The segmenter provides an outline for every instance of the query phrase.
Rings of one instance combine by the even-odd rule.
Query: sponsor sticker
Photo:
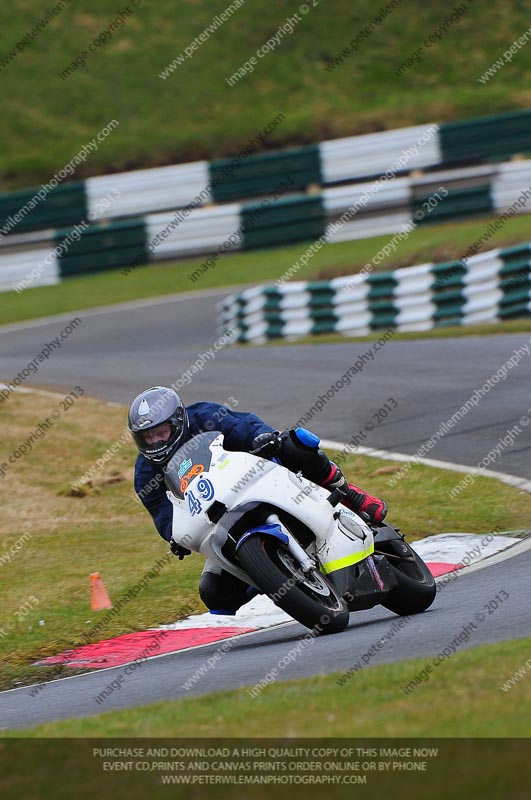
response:
[[[384,590],[385,586],[378,572],[377,568],[375,564],[372,556],[367,557],[367,562],[369,569],[380,589]]]
[[[190,459],[186,459],[185,461],[180,464],[178,471],[178,478],[182,478],[185,473],[189,470],[192,465],[192,460]]]
[[[196,464],[191,467],[188,472],[182,476],[180,483],[180,491],[184,494],[189,484],[196,476],[205,471],[205,468],[203,464]]]

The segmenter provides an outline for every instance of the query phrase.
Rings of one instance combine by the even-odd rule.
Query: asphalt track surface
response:
[[[324,407],[305,424],[324,438],[413,455],[511,356],[516,348],[531,344],[531,333],[388,342],[370,358],[371,342],[328,344],[310,346],[224,347],[204,361],[204,367],[181,390],[186,403],[207,399],[223,403],[234,397],[238,403],[237,410],[253,410],[275,427],[283,428],[298,421],[320,398],[325,397]],[[227,292],[219,291],[192,297],[163,298],[156,304],[148,302],[79,313],[82,323],[26,383],[67,391],[80,384],[88,395],[125,404],[142,389],[155,384],[174,384],[218,339],[215,305]],[[531,356],[525,355],[468,413],[425,454],[430,457],[475,467],[531,407]],[[0,380],[12,380],[75,315],[67,314],[61,319],[0,328]],[[523,427],[511,446],[503,446],[487,468],[531,479],[531,426]],[[353,376],[351,382],[326,399],[326,392],[361,358],[366,361]],[[372,416],[386,404],[396,406],[379,422]],[[363,430],[367,423],[375,425],[371,431]]]
[[[232,640],[232,647],[215,661],[215,667],[208,668],[208,659],[220,649],[220,642],[192,650],[165,655],[148,661],[126,678],[100,704],[95,699],[124,673],[124,666],[92,672],[76,677],[50,682],[33,698],[28,687],[0,693],[0,729],[22,728],[47,721],[98,714],[107,711],[229,689],[247,692],[270,673],[279,681],[335,672],[345,672],[359,659],[366,666],[423,656],[433,669],[430,680],[437,680],[438,673],[445,670],[446,658],[435,666],[432,660],[455,640],[461,639],[454,647],[459,651],[481,644],[528,636],[531,629],[531,606],[529,602],[529,573],[531,569],[531,550],[528,546],[522,554],[459,576],[441,587],[432,607],[426,612],[412,617],[391,637],[392,626],[399,618],[382,607],[351,614],[349,627],[343,633],[320,638],[304,637],[308,631],[297,623],[287,623],[279,627],[250,634]],[[190,691],[182,686],[202,667],[207,669]],[[351,694],[357,690],[355,675],[336,691]],[[389,637],[382,648],[370,655],[370,651],[388,633]],[[411,702],[417,702],[416,692],[415,688],[410,695]],[[406,683],[414,680],[417,673],[413,670]],[[493,602],[497,595],[504,599]],[[515,545],[521,552],[524,545]]]
[[[348,442],[362,430],[361,445],[412,454],[510,358],[515,349],[531,342],[528,334],[388,342],[354,374],[351,385],[341,388],[307,424],[323,438]],[[198,297],[165,298],[156,303],[145,302],[78,314],[83,323],[23,385],[68,391],[80,384],[89,396],[125,404],[141,389],[154,384],[174,384],[218,339],[215,305],[226,292],[210,292]],[[101,705],[94,700],[124,668],[118,667],[48,684],[34,699],[25,688],[0,694],[0,728],[13,728],[200,693],[251,686],[260,681],[302,638],[306,630],[294,622],[275,629],[254,633],[236,640],[228,653],[189,691],[181,687],[220,645],[150,659]],[[224,402],[236,397],[238,410],[252,410],[277,427],[293,424],[374,345],[370,342],[307,346],[225,347],[205,360],[204,367],[182,391],[187,403],[203,399]],[[370,661],[370,665],[417,656],[435,657],[502,589],[511,595],[492,616],[488,616],[459,648],[530,635],[531,621],[528,593],[531,551],[461,577],[444,589],[429,612],[412,619]],[[531,407],[531,356],[526,356],[428,453],[429,457],[475,466],[516,425]],[[388,631],[396,617],[381,607],[352,615],[349,629],[337,636],[313,640],[294,661],[280,670],[279,678],[285,679],[346,670]],[[0,328],[0,380],[11,381],[75,315],[70,313],[58,318]],[[504,448],[490,468],[531,479],[530,427],[524,427],[512,445]],[[369,432],[363,427],[390,398],[398,405]]]

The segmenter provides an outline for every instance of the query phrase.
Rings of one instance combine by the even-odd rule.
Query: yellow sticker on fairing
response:
[[[321,565],[321,569],[326,575],[357,563],[366,558],[374,552],[374,542],[369,547],[363,550]]]

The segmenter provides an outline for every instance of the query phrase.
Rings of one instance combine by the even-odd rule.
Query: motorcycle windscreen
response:
[[[188,486],[193,479],[202,473],[209,470],[213,455],[209,445],[221,434],[217,430],[197,435],[183,444],[176,452],[170,461],[163,470],[166,484],[169,490],[179,498],[183,499]]]

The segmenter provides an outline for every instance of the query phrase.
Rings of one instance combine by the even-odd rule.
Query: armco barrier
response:
[[[80,238],[48,261],[47,269],[41,269],[43,253],[65,241],[69,229],[51,230],[14,235],[0,239],[0,287],[4,290],[15,287],[32,271],[38,277],[30,282],[32,286],[56,281],[57,277],[139,265],[158,260],[277,246],[297,242],[314,241],[323,238],[332,243],[411,230],[414,225],[497,214],[502,222],[512,214],[529,213],[531,209],[531,160],[440,171],[412,177],[400,177],[328,188],[318,194],[293,194],[246,203],[228,203],[187,211],[163,212],[106,224],[86,225]],[[16,251],[19,257],[11,259],[9,254]],[[27,259],[21,256],[27,250]]]
[[[200,205],[212,202],[212,197],[209,187],[209,166],[207,161],[196,162],[90,178],[86,180],[87,207],[93,220],[135,216],[141,216],[148,213],[183,207],[193,203]],[[111,197],[111,203],[104,202],[107,197]]]
[[[436,123],[343,138],[311,145],[212,161],[201,161],[90,178],[85,181],[61,184],[17,222],[14,217],[39,190],[31,189],[0,196],[0,236],[31,230],[71,225],[86,220],[113,219],[147,214],[191,206],[196,208],[210,204],[268,195],[289,175],[293,191],[305,191],[311,186],[353,182],[388,173],[395,175],[461,162],[475,164],[520,153],[531,153],[531,108],[506,114],[442,124]],[[103,202],[112,191],[112,203]]]
[[[51,189],[47,194],[43,188],[29,189],[7,194],[0,195],[0,238],[12,234],[19,234],[25,231],[59,227],[76,223],[87,218],[89,210],[86,197],[85,186],[83,182],[69,182]],[[37,196],[40,190],[41,196]]]
[[[321,196],[312,196],[301,195],[284,199],[280,199],[266,206],[262,203],[248,204],[241,207],[241,226],[243,234],[243,249],[252,249],[275,246],[300,241],[307,241],[318,238],[323,235],[326,226],[325,213]]]
[[[83,221],[85,229],[80,239],[49,258],[44,268],[41,255],[50,253],[68,237],[68,229],[49,229],[0,236],[0,291],[16,287],[26,280],[23,287],[57,282],[57,277],[145,264],[150,261],[275,246],[324,238],[330,243],[398,233],[410,226],[497,214],[501,220],[511,215],[531,212],[531,159],[512,162],[446,169],[418,175],[388,178],[384,175],[369,181],[326,188],[313,194],[294,194],[292,178],[276,185],[273,195],[255,201],[186,208],[88,225]],[[110,176],[92,180],[92,198],[111,196]],[[116,199],[123,211],[133,206],[125,191],[119,190]],[[194,191],[202,169],[197,168],[186,191]],[[28,284],[27,277],[31,271],[33,279]],[[289,193],[280,190],[289,186]]]
[[[455,161],[479,160],[504,157],[517,153],[531,153],[531,110],[515,112],[493,115],[481,118],[446,123],[440,126],[439,135],[442,160],[445,164]]]
[[[388,272],[340,277],[329,281],[311,282],[292,282],[279,286],[258,286],[227,298],[219,305],[219,330],[234,329],[237,341],[258,343],[275,338],[294,338],[321,333],[341,333],[347,335],[365,335],[373,331],[391,328],[401,331],[425,331],[434,327],[494,321],[531,315],[531,243],[482,253],[465,260],[438,264],[429,263]]]
[[[215,202],[231,201],[244,198],[266,196],[288,178],[293,190],[303,190],[313,184],[321,184],[319,145],[309,146],[251,155],[241,161],[236,169],[229,171],[231,158],[215,161],[210,164],[210,183]]]
[[[348,180],[363,180],[369,177],[383,174],[388,170],[399,173],[441,165],[443,161],[440,150],[439,137],[440,126],[436,124],[428,124],[326,141],[319,145],[321,174],[323,184],[339,183]]]
[[[21,281],[26,278],[31,281],[31,285],[51,285],[60,283],[61,277],[57,259],[53,254],[52,248],[42,247],[20,252],[9,252],[4,254],[0,250],[0,291],[7,291],[13,289]],[[38,268],[44,264],[46,257],[49,261],[44,268]],[[33,279],[32,270],[36,270],[36,280]]]
[[[122,222],[111,226],[89,226],[81,235],[78,241],[70,243],[64,254],[59,259],[61,277],[93,272],[105,271],[136,262],[145,253],[146,241],[146,227],[143,220]],[[61,245],[69,231],[59,231],[56,240],[56,245]]]

